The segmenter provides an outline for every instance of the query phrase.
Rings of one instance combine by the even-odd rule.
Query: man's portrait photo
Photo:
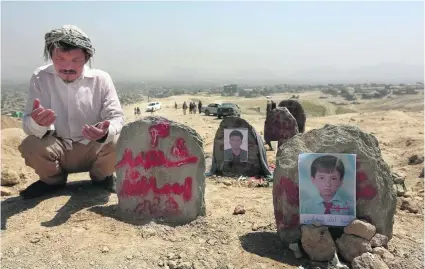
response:
[[[248,129],[244,128],[240,128],[238,129],[224,129],[224,162],[248,162]]]
[[[356,158],[354,154],[332,154],[306,153],[299,155],[298,165],[299,169],[300,193],[300,218],[301,222],[317,218],[322,219],[325,225],[340,226],[344,226],[345,222],[356,217],[356,200],[355,196],[356,166]],[[335,216],[349,216],[342,218],[326,218],[330,215]]]

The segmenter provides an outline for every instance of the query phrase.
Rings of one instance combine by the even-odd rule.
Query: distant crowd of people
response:
[[[193,102],[189,102],[189,106],[188,106],[186,101],[184,101],[182,107],[184,116],[185,115],[186,115],[188,108],[189,110],[189,114],[196,114],[198,110],[198,114],[201,114],[202,110],[202,103],[200,100],[196,105],[196,102],[192,101]],[[138,106],[134,108],[134,116],[137,117],[141,115],[141,111],[139,107]],[[176,111],[178,108],[177,102],[175,102],[174,107]],[[153,112],[150,113],[153,114]]]
[[[196,114],[197,110],[198,110],[199,115],[202,111],[202,103],[200,100],[197,105],[196,102],[189,102],[189,107],[186,102],[185,100],[182,106],[184,116],[187,113],[187,109],[189,109],[189,114]],[[178,107],[178,106],[176,102],[174,106],[177,111]]]

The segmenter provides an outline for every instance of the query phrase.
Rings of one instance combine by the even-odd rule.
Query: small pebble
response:
[[[243,205],[237,205],[234,210],[233,214],[236,215],[241,214],[245,214],[246,212],[246,211]]]
[[[102,253],[106,253],[109,252],[109,248],[105,246],[101,251]]]
[[[35,237],[31,239],[30,242],[32,243],[36,243],[40,241],[40,238],[39,237]]]

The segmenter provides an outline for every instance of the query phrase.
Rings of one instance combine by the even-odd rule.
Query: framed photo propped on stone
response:
[[[300,217],[300,224],[320,223],[321,225],[336,226],[347,226],[352,220],[356,219],[356,154],[316,153],[301,153],[298,158]]]
[[[225,128],[224,131],[224,162],[248,162],[248,128]]]

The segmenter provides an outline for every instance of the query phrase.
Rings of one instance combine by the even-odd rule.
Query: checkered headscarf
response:
[[[73,25],[65,25],[61,28],[55,29],[45,34],[45,41],[44,56],[46,61],[50,57],[49,50],[52,44],[56,44],[59,42],[63,42],[70,45],[85,49],[91,58],[94,54],[95,50],[92,45],[90,38],[79,28]]]

